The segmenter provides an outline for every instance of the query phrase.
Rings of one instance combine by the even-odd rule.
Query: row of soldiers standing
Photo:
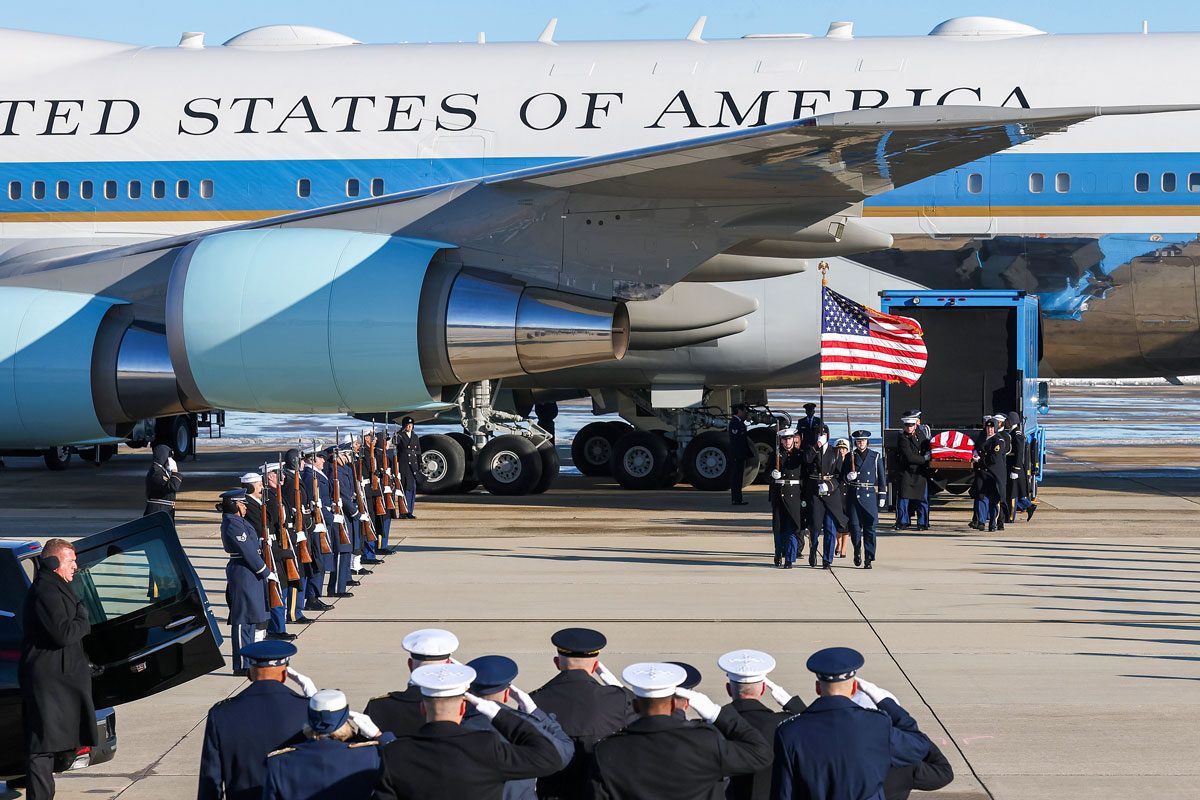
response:
[[[393,552],[388,543],[392,519],[414,519],[415,490],[421,461],[419,438],[414,434],[412,418],[406,417],[391,449],[388,436],[370,431],[359,437],[349,435],[338,445],[287,450],[281,462],[263,465],[261,473],[243,474],[240,487],[221,494],[221,543],[228,554],[226,594],[235,674],[245,674],[247,668],[240,651],[244,645],[263,639],[294,639],[287,631],[287,624],[307,624],[314,620],[303,613],[329,610],[328,599],[351,597],[350,589],[360,583],[356,578],[372,574],[369,568]]]

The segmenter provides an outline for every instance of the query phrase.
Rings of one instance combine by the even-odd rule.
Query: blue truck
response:
[[[893,451],[900,432],[900,419],[907,410],[920,409],[931,436],[954,429],[977,439],[984,414],[1018,412],[1028,441],[1027,464],[1032,495],[1042,477],[1046,443],[1045,430],[1038,417],[1049,409],[1048,384],[1039,380],[1038,367],[1042,351],[1039,298],[1019,290],[906,290],[880,292],[882,312],[913,318],[922,325],[928,356],[925,372],[915,385],[884,384],[882,400],[884,446],[890,463],[894,463]],[[937,458],[930,464],[930,493],[945,491],[960,495],[970,488],[973,476],[970,462]]]

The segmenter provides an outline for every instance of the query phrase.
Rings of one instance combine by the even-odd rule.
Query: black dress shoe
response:
[[[403,517],[402,518],[411,520],[416,518],[415,514],[409,513],[410,514],[403,515]]]
[[[348,598],[354,596],[352,592],[345,592],[337,593],[333,596],[340,598]]]
[[[1001,531],[1005,529],[1005,524],[1003,520],[999,520],[996,526],[996,530]]]
[[[774,566],[778,567],[782,565],[783,561],[782,557],[776,555],[773,560]]]
[[[830,562],[824,562],[823,560],[822,564],[822,568],[825,569],[830,569],[832,565],[831,564]]]
[[[384,563],[381,559],[376,558],[364,558],[362,561],[363,564],[372,565],[376,565]]]
[[[783,568],[786,569],[792,569],[793,567],[793,563],[791,562],[786,562]]]
[[[812,551],[810,551],[808,560],[810,567],[816,567],[817,555],[815,547]]]
[[[265,638],[268,640],[291,641],[296,639],[297,635],[284,632],[268,632]]]
[[[918,525],[916,529],[918,531],[926,531],[930,530],[930,526],[928,525]]]
[[[373,571],[365,568],[361,568],[354,572],[358,575],[363,576],[374,574]]]
[[[331,605],[319,600],[310,600],[304,605],[304,610],[321,611],[325,611],[331,609]]]
[[[864,569],[872,569],[872,560],[867,560],[864,565]]]
[[[1031,505],[1026,511],[1027,517],[1027,521],[1031,520],[1033,516],[1037,509],[1037,505]]]
[[[748,505],[749,503],[748,501],[742,500],[740,501],[732,501],[732,505],[741,506]]]
[[[907,530],[912,526],[909,524],[897,524],[893,526],[893,531],[900,531]]]
[[[288,624],[308,625],[316,621],[310,618],[302,616],[292,620]]]
[[[349,580],[346,583],[346,585],[352,587],[361,585],[361,581]]]
[[[857,551],[854,556],[853,562],[855,566],[861,565],[862,561],[861,554]]]

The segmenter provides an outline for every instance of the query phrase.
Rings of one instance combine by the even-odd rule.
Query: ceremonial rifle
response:
[[[300,464],[299,460],[294,471],[292,483],[294,523],[297,534],[297,546],[301,562],[305,564],[312,563],[313,559],[305,534],[302,495],[300,477]]]
[[[381,484],[384,497],[386,511],[390,517],[396,518],[394,496],[394,490],[389,462],[387,456],[387,427],[385,421],[382,444],[378,435],[374,435],[374,441],[378,446],[383,459]]]
[[[351,539],[348,534],[342,506],[340,491],[340,481],[338,473],[339,467],[335,450],[335,455],[331,465],[331,490],[333,503],[335,511],[335,525],[338,531],[340,545],[351,545]]]
[[[380,517],[384,516],[387,511],[378,475],[375,453],[375,432],[373,423],[372,428],[372,442],[369,451],[369,460],[368,465],[370,472],[371,488],[374,494],[374,512],[376,516]]]
[[[328,532],[323,520],[323,511],[319,491],[319,482],[317,476],[317,471],[314,465],[309,465],[313,474],[310,490],[314,519],[314,532],[318,535],[320,551],[321,554],[329,554],[333,552],[328,537]],[[314,460],[317,442],[313,439]]]
[[[275,514],[278,524],[281,548],[295,555],[290,538],[287,533],[285,521],[286,517],[282,500],[282,458],[277,460],[278,469],[275,490]],[[293,558],[285,558],[285,572],[288,582],[298,582],[300,577]],[[269,496],[267,482],[268,472],[264,468],[264,496],[263,501],[265,506]]]
[[[262,554],[262,559],[267,569],[269,575],[273,574],[277,575],[270,539],[268,514],[266,505],[265,478],[264,483],[260,484],[263,488],[263,495],[259,498],[260,516],[260,531]],[[267,579],[268,597],[268,607],[273,609],[285,606],[277,582]]]
[[[396,509],[392,517],[398,519],[405,515],[410,514],[405,493],[405,488],[402,483],[399,461],[399,451],[402,438],[399,433],[404,429],[400,428],[397,433],[397,438],[393,451],[394,476],[397,489],[397,496]],[[386,457],[386,447],[385,449],[385,459]]]
[[[355,454],[352,468],[354,476],[355,497],[360,516],[360,528],[365,542],[374,543],[379,540],[373,528],[374,524],[368,511],[362,489],[362,477],[361,470],[362,460],[361,455]]]

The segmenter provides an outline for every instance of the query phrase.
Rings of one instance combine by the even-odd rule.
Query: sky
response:
[[[482,30],[490,41],[534,40],[550,17],[558,17],[557,40],[682,38],[701,14],[709,16],[705,34],[708,38],[734,38],[750,33],[824,33],[831,20],[851,20],[860,35],[923,35],[941,20],[962,15],[1002,16],[1058,33],[1140,31],[1143,19],[1149,21],[1151,31],[1200,31],[1200,3],[1193,0],[1142,0],[1138,3],[1089,0],[916,0],[842,0],[838,2],[783,0],[467,0],[437,3],[375,0],[177,0],[5,1],[0,19],[1,26],[153,45],[175,45],[182,31],[204,31],[209,44],[217,44],[242,31],[265,24],[290,23],[326,27],[366,42],[433,41],[473,41]]]

